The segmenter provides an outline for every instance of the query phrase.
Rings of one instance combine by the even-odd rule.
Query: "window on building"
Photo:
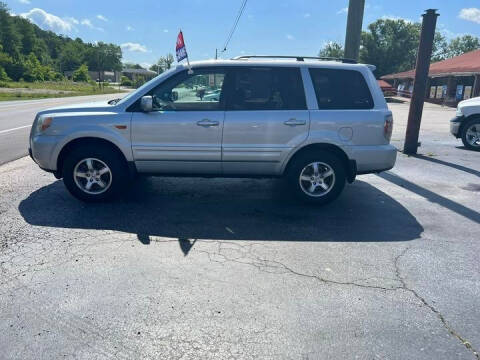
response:
[[[324,69],[318,68],[312,68],[309,70],[313,82],[319,109],[370,109],[374,106],[370,91],[361,72],[350,70]]]

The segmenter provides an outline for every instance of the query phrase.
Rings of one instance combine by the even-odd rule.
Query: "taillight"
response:
[[[392,115],[388,115],[385,117],[384,128],[384,135],[387,140],[390,141],[391,139],[393,128],[393,117]]]

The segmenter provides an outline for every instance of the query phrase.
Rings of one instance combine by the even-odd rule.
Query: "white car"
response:
[[[456,117],[450,121],[450,132],[457,138],[461,138],[465,147],[471,150],[480,151],[480,97],[478,97],[465,100],[460,102],[457,107]]]
[[[85,201],[101,201],[120,193],[130,177],[138,173],[159,176],[285,177],[288,181],[292,192],[303,200],[319,204],[327,203],[338,197],[347,182],[353,182],[357,174],[376,173],[393,168],[396,160],[396,148],[390,144],[393,120],[370,66],[341,59],[325,61],[319,58],[244,56],[236,59],[194,62],[190,72],[183,64],[167,71],[120,100],[54,108],[37,113],[30,136],[30,155],[41,168],[54,173],[74,196]],[[198,98],[197,93],[199,87],[218,92],[218,98]]]

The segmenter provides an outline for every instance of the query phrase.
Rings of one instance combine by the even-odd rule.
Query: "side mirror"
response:
[[[153,100],[152,96],[143,96],[141,99],[140,107],[143,112],[151,112],[153,108]]]

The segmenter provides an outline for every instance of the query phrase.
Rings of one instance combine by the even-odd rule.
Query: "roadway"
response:
[[[28,154],[28,139],[32,123],[37,112],[45,109],[62,105],[95,101],[109,100],[123,96],[123,94],[107,94],[105,95],[82,96],[62,98],[54,98],[34,100],[21,100],[0,102],[0,165],[22,157]]]

